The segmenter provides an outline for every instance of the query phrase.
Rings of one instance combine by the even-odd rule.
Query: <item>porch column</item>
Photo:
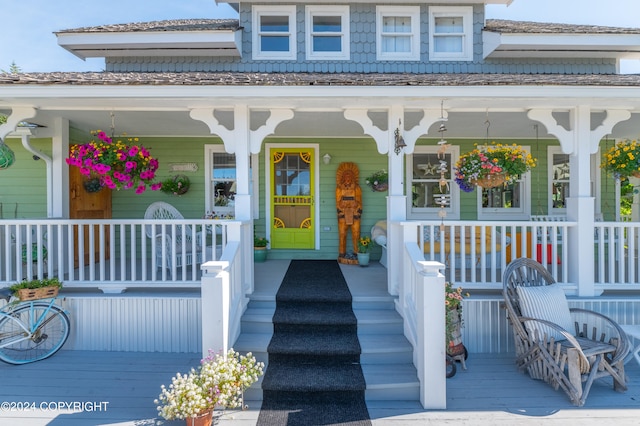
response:
[[[567,200],[567,219],[577,222],[577,226],[569,228],[568,235],[568,257],[569,261],[568,272],[565,282],[576,283],[578,290],[578,296],[587,297],[596,295],[595,289],[593,267],[585,267],[585,262],[592,266],[595,260],[594,237],[595,199],[591,193],[591,155],[597,153],[600,141],[603,136],[611,131],[614,125],[630,117],[630,112],[625,110],[607,110],[607,118],[595,129],[591,131],[591,116],[592,108],[588,105],[579,105],[570,110],[570,130],[566,130],[557,123],[556,119],[552,116],[553,110],[549,109],[542,109],[530,110],[528,114],[529,118],[541,122],[551,134],[557,137],[564,153],[570,155],[570,190],[571,196]]]
[[[68,156],[69,150],[69,120],[61,117],[57,117],[54,122],[54,133],[52,141],[52,200],[50,217],[59,218],[69,218],[69,168],[64,159]]]

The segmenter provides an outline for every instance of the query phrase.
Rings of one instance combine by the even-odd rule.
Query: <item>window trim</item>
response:
[[[547,195],[548,211],[550,215],[561,215],[566,216],[567,212],[567,208],[557,208],[553,207],[553,184],[554,180],[553,171],[554,166],[553,161],[553,156],[557,154],[565,154],[562,150],[560,146],[547,146],[547,161],[548,165],[547,170],[548,180]],[[569,166],[570,168],[570,161]]]
[[[297,32],[296,25],[296,9],[294,5],[268,6],[259,5],[252,7],[252,21],[253,25],[252,38],[252,60],[297,60],[296,39]],[[263,16],[287,16],[289,19],[289,31],[281,33],[272,33],[275,35],[287,35],[289,38],[289,51],[285,52],[272,52],[260,50],[260,42],[262,33],[260,31],[260,18]]]
[[[482,208],[482,188],[476,188],[477,196],[477,216],[478,220],[529,220],[531,216],[531,198],[532,194],[531,181],[531,170],[522,175],[520,180],[519,180],[521,188],[521,198],[522,204],[519,209],[495,208]],[[522,145],[522,148],[528,152],[531,152],[531,147],[529,146]]]
[[[330,6],[320,5],[311,5],[305,7],[305,38],[306,60],[350,60],[350,10],[349,6],[342,6],[334,5]],[[313,52],[313,39],[314,35],[313,28],[313,16],[341,16],[341,31],[338,33],[326,33],[335,35],[340,33],[341,39],[341,52]]]
[[[377,60],[382,61],[386,60],[409,61],[420,61],[420,6],[376,6],[376,50]],[[411,52],[383,52],[383,26],[383,19],[390,16],[399,17],[409,17],[411,21],[411,31],[405,35],[411,37]]]
[[[474,37],[473,26],[473,6],[459,6],[455,7],[447,6],[429,6],[429,61],[472,61],[474,56],[473,51],[473,41]],[[435,19],[438,17],[460,17],[463,19],[462,48],[462,52],[436,52],[434,39],[435,37]]]
[[[413,163],[415,154],[436,154],[440,149],[439,145],[430,144],[426,145],[416,145],[412,154],[406,155],[406,171],[405,180],[407,183],[407,215],[408,219],[436,220],[440,219],[439,215],[440,207],[413,207],[413,202],[411,194],[413,185]],[[451,198],[449,207],[445,208],[447,215],[445,219],[456,220],[460,220],[460,190],[458,186],[455,182],[455,174],[454,167],[460,155],[460,147],[456,145],[449,145],[446,153],[451,155],[451,164],[448,165],[451,172],[451,177],[449,182]]]
[[[210,200],[212,196],[211,189],[211,176],[210,172],[213,166],[212,160],[214,153],[228,153],[225,149],[223,144],[204,144],[205,158],[204,174],[205,192],[205,198],[204,200],[205,212],[211,211]],[[250,190],[253,208],[253,218],[258,220],[259,216],[259,156],[256,154],[250,154]],[[237,161],[236,162],[236,182],[238,179]]]

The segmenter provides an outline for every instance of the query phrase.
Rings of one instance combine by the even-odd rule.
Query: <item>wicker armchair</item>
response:
[[[156,264],[158,268],[165,267],[172,270],[175,258],[175,267],[181,267],[193,264],[195,255],[195,264],[202,264],[202,240],[200,231],[194,234],[191,226],[187,225],[153,224],[145,225],[145,231],[148,238],[155,239],[155,250]],[[158,201],[149,205],[145,213],[144,219],[166,220],[169,219],[175,220],[184,219],[183,215],[173,206],[165,202]],[[165,251],[165,255],[163,258],[163,246]]]
[[[516,364],[521,371],[526,370],[531,378],[545,381],[557,389],[561,386],[575,406],[583,406],[595,380],[604,377],[612,377],[614,390],[621,392],[627,390],[624,368],[624,360],[631,348],[629,339],[620,326],[604,315],[583,309],[569,308],[563,290],[559,288],[543,265],[529,258],[519,258],[510,263],[505,270],[503,277],[503,291],[508,317],[513,329],[516,352]]]

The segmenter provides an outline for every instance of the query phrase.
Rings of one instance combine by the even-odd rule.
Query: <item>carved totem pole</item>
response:
[[[348,229],[351,228],[351,235],[354,252],[358,251],[358,243],[360,236],[360,229],[362,210],[362,196],[361,189],[358,183],[359,173],[357,165],[351,162],[344,162],[339,165],[336,174],[336,202],[338,223],[339,239],[339,261],[349,263],[346,251],[346,241]]]

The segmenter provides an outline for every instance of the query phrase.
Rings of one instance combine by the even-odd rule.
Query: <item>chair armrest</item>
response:
[[[527,317],[519,317],[520,322],[524,324],[527,322],[535,322],[550,327],[562,335],[565,339],[562,346],[574,348],[576,349],[582,365],[588,366],[589,362],[580,344],[573,334],[554,323],[546,320]],[[551,340],[546,336],[540,336],[537,340],[528,332],[529,340],[532,341],[539,341],[543,337],[547,340],[544,340],[545,344],[549,344]]]
[[[624,359],[628,355],[632,348],[632,344],[629,338],[620,325],[605,315],[595,311],[578,308],[570,308],[572,318],[576,324],[576,335],[582,337],[611,344],[616,347],[616,351],[612,363]]]

